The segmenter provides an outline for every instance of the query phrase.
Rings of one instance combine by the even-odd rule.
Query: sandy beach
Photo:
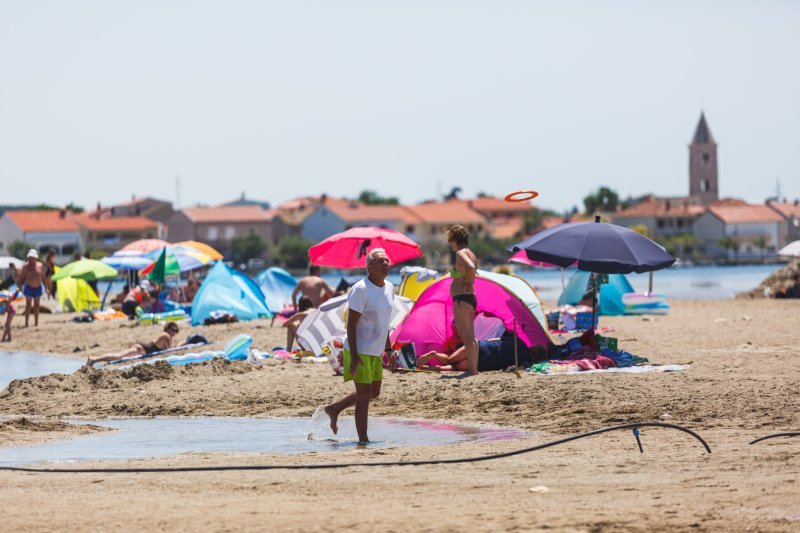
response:
[[[799,301],[675,301],[667,317],[605,317],[601,324],[613,327],[622,348],[658,364],[691,364],[690,370],[674,373],[529,376],[494,371],[466,380],[432,374],[392,374],[385,376],[383,394],[371,408],[371,415],[436,419],[521,428],[533,434],[525,439],[434,447],[410,447],[292,455],[194,453],[167,459],[130,461],[125,465],[252,464],[298,464],[471,456],[520,448],[608,425],[658,420],[682,424],[700,433],[713,448],[710,456],[688,435],[656,428],[642,430],[643,455],[629,431],[607,434],[524,455],[476,464],[296,471],[130,474],[24,474],[0,471],[0,519],[7,530],[107,530],[112,528],[202,530],[416,530],[429,531],[554,529],[559,530],[797,530],[800,519],[798,439],[773,440],[748,446],[753,437],[800,428],[797,400],[800,389],[800,370],[795,366]],[[148,365],[126,370],[83,369],[69,376],[55,375],[16,381],[0,394],[0,414],[35,418],[0,424],[0,446],[18,446],[79,433],[55,417],[175,416],[311,416],[315,407],[351,390],[324,365],[276,361],[263,366],[217,361],[185,367]],[[153,336],[158,327],[133,327],[128,321],[84,324],[71,322],[68,315],[43,315],[39,329],[14,327],[14,342],[1,349],[50,353],[82,358],[120,349]],[[220,347],[232,336],[245,331],[254,337],[254,347],[267,350],[284,344],[284,330],[265,321],[183,329],[181,334],[202,333]],[[530,491],[543,485],[548,492]]]

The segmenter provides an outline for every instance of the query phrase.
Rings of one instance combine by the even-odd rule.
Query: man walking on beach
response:
[[[348,303],[347,336],[344,348],[344,381],[355,381],[355,391],[336,402],[325,407],[324,411],[330,418],[330,426],[335,435],[338,430],[338,416],[345,409],[355,405],[355,421],[360,445],[364,445],[369,441],[367,433],[369,402],[379,396],[381,388],[383,364],[381,355],[385,352],[389,354],[390,364],[394,364],[389,337],[389,330],[394,298],[394,286],[386,280],[389,272],[390,262],[384,250],[377,247],[367,254],[366,261],[368,276],[355,284],[348,293]]]
[[[48,281],[45,276],[44,267],[38,260],[38,252],[34,249],[29,249],[27,256],[27,260],[21,271],[17,284],[22,290],[26,300],[25,315],[25,327],[29,326],[29,316],[33,302],[35,326],[38,327],[40,300],[43,293],[43,284],[49,295],[51,291],[47,285]]]
[[[298,307],[297,295],[306,296],[311,299],[312,307],[318,308],[320,304],[335,294],[328,284],[320,277],[321,271],[321,267],[314,265],[309,265],[309,274],[299,280],[292,294],[292,305],[296,310]]]

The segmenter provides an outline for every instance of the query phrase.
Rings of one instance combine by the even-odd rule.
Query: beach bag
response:
[[[394,351],[396,358],[398,368],[414,369],[416,368],[417,360],[413,343],[407,343],[399,347],[399,349]]]
[[[209,342],[205,336],[201,334],[193,334],[188,336],[186,340],[186,344],[208,344]]]
[[[204,320],[204,325],[220,324],[225,323],[230,323],[237,322],[238,318],[232,313],[228,311],[222,310],[216,310],[211,312],[209,317]]]

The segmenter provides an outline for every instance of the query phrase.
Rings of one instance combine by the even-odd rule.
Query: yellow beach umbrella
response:
[[[176,243],[174,244],[177,245],[193,248],[208,256],[215,261],[223,259],[223,254],[222,254],[208,244],[196,241],[190,240]]]

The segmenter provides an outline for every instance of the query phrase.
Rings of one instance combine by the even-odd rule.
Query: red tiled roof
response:
[[[699,216],[703,214],[704,210],[702,206],[683,203],[676,203],[651,197],[633,206],[612,215],[613,219],[632,217],[674,217]]]
[[[542,218],[541,225],[543,229],[548,229],[554,227],[563,223],[569,222],[568,218],[560,216],[547,216]]]
[[[746,201],[736,198],[731,197],[719,199],[707,205],[716,206],[741,206],[748,205]]]
[[[46,211],[42,210],[25,211],[6,211],[5,214],[20,230],[27,233],[48,232],[69,232],[78,231],[78,227],[74,222],[70,213],[66,213],[63,217],[61,211],[57,210],[50,210]]]
[[[707,207],[707,211],[715,216],[723,222],[727,224],[756,223],[773,222],[780,222],[783,220],[782,216],[765,204],[747,204],[745,205],[711,205]]]
[[[491,224],[489,228],[489,232],[492,237],[496,239],[507,239],[515,237],[524,229],[524,223],[522,217],[514,217],[503,221]]]
[[[314,207],[320,202],[320,197],[299,197],[287,201],[277,206],[276,209],[281,210],[301,210]]]
[[[124,207],[133,206],[137,204],[142,203],[146,201],[151,201],[159,203],[169,203],[169,202],[150,197],[133,197],[131,200],[117,204],[115,207]]]
[[[564,223],[589,222],[593,220],[592,217],[576,214],[569,217],[559,216],[549,216],[543,217],[541,224],[540,223],[542,229],[549,229]]]
[[[500,212],[520,214],[530,210],[534,207],[528,202],[508,202],[503,199],[494,197],[486,196],[467,201],[472,208],[480,212]]]
[[[190,208],[186,208],[181,211],[193,222],[198,223],[225,223],[248,222],[262,222],[271,221],[274,216],[274,212],[264,210],[261,206],[254,205],[252,206],[205,207]]]
[[[91,231],[137,231],[156,230],[158,226],[157,223],[145,217],[141,216],[109,217],[99,219],[85,214],[73,216],[73,220],[79,225]]]
[[[770,201],[766,204],[785,218],[800,218],[800,203],[796,202],[795,203],[777,202]]]
[[[414,215],[422,221],[430,223],[484,223],[486,221],[479,213],[468,206],[466,202],[457,200],[442,202],[434,202],[405,207]]]
[[[380,220],[393,220],[407,224],[419,223],[419,219],[411,212],[403,207],[394,205],[367,205],[354,202],[340,201],[326,201],[324,205],[333,213],[344,221],[351,222],[377,221]]]

